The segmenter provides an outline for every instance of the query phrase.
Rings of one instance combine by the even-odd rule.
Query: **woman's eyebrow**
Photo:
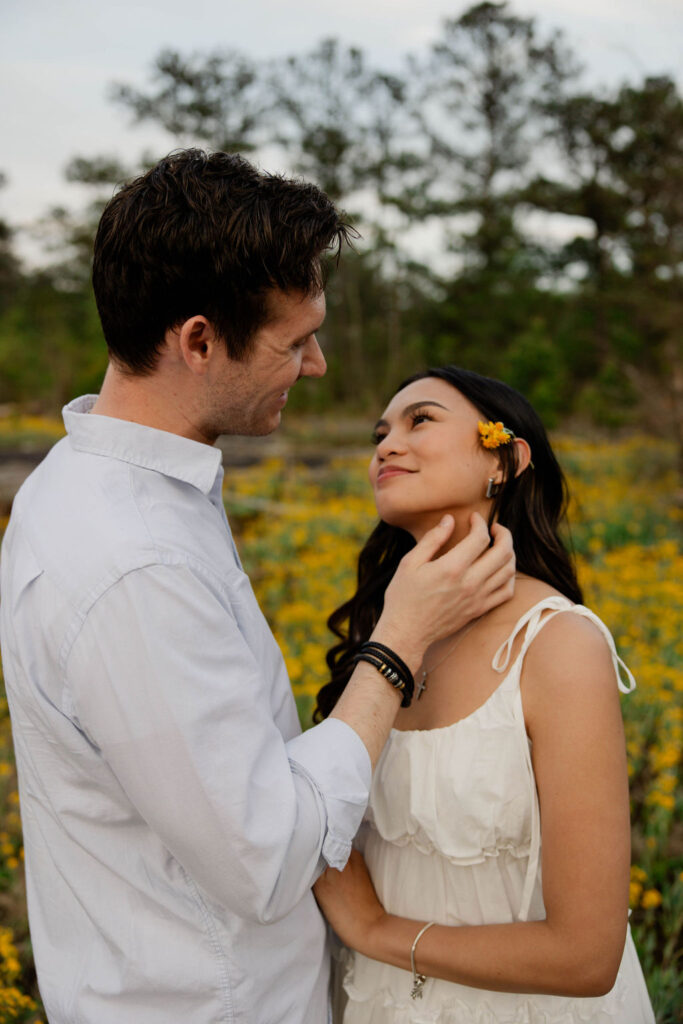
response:
[[[404,418],[410,415],[415,409],[422,408],[426,406],[435,406],[447,411],[449,410],[440,403],[435,401],[426,400],[412,403],[404,408],[401,413],[401,417]],[[375,430],[380,427],[384,427],[389,425],[385,419],[379,419],[375,425]]]

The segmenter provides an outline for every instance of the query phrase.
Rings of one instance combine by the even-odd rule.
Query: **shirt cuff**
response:
[[[356,732],[340,719],[329,719],[289,741],[286,746],[292,770],[305,776],[317,792],[322,802],[327,819],[321,854],[329,866],[341,870],[348,860],[353,839],[360,825],[368,800],[372,776],[371,761],[366,747]]]

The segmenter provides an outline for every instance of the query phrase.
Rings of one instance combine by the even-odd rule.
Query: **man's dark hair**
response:
[[[94,243],[93,286],[105,338],[112,358],[136,374],[152,371],[166,332],[198,313],[207,317],[234,359],[247,357],[254,333],[269,320],[268,293],[273,288],[313,295],[324,288],[322,254],[329,250],[337,254],[353,233],[329,198],[313,184],[261,172],[240,156],[189,149],[171,154],[143,175],[122,186],[104,209]]]

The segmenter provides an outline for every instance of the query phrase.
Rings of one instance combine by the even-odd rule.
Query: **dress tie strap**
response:
[[[548,597],[530,608],[518,621],[508,639],[503,643],[494,656],[491,667],[500,674],[508,668],[514,641],[523,628],[528,625],[525,638],[525,648],[535,635],[543,612],[549,609],[562,610],[569,610],[575,607],[567,598],[559,597]]]
[[[623,693],[629,693],[636,689],[636,682],[632,673],[617,653],[615,642],[609,630],[596,614],[583,605],[573,606],[573,610],[592,621],[601,632],[608,645],[611,655],[619,690]]]

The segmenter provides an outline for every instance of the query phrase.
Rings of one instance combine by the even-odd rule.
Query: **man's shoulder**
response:
[[[31,550],[36,561],[70,603],[81,606],[127,573],[152,564],[167,562],[171,553],[179,561],[202,560],[202,551],[195,538],[202,536],[202,519],[207,501],[200,491],[158,473],[112,458],[76,451],[65,440],[57,445],[24,484],[17,496],[12,514],[16,531]]]

